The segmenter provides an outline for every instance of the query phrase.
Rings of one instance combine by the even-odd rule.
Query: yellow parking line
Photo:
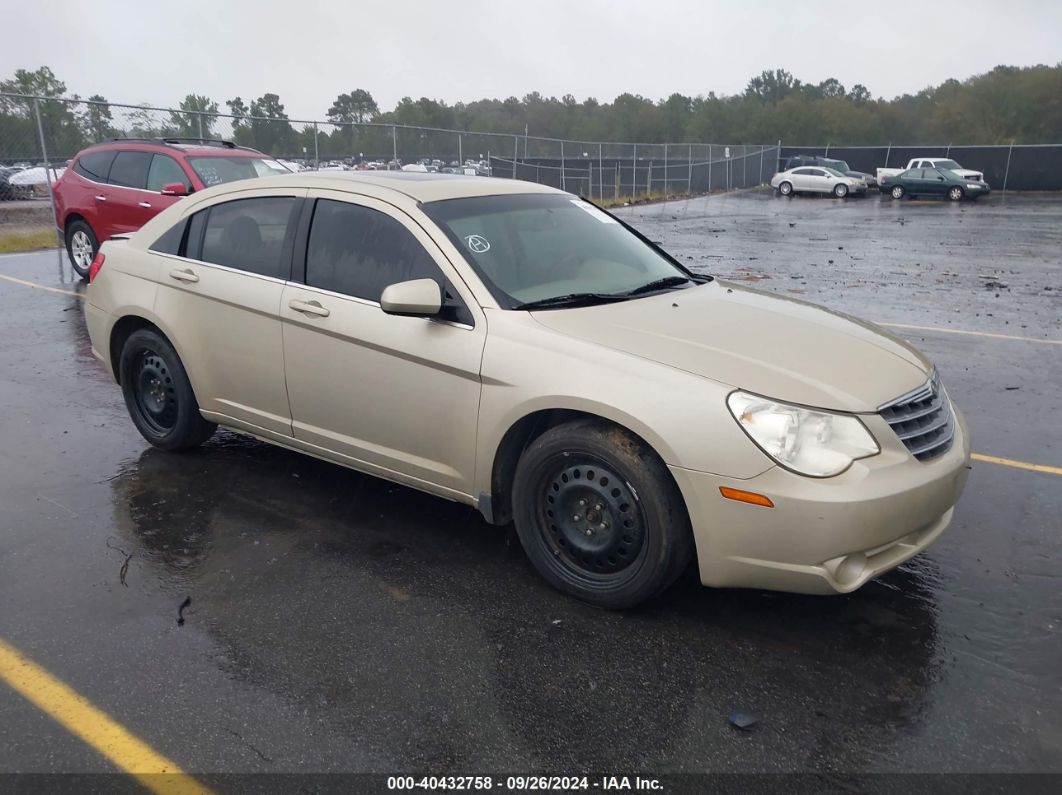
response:
[[[0,639],[0,679],[73,734],[92,747],[123,771],[133,775],[149,790],[165,795],[188,795],[210,792],[207,788],[181,770],[176,764],[160,755],[76,692]]]
[[[21,279],[8,275],[0,274],[0,278],[8,281],[29,287],[48,291],[84,299],[84,294],[67,290],[60,289]]]
[[[878,325],[887,327],[968,335],[1029,342],[1047,344],[1062,345],[1062,340],[1054,339],[1045,339],[995,333],[964,330],[950,328],[882,322],[877,322]]]
[[[1031,471],[1057,475],[1062,476],[1062,467],[1057,467],[1053,466],[1029,463],[1017,460],[975,453],[971,453],[971,458],[978,461],[1000,465]]]

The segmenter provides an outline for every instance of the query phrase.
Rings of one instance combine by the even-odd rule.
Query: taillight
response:
[[[97,252],[89,268],[88,280],[91,285],[98,273],[104,264],[105,260],[105,255],[101,252]]]

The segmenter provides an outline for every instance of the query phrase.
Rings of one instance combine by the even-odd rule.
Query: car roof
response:
[[[177,151],[190,156],[243,157],[270,157],[261,152],[247,147],[188,143],[172,141],[145,139],[116,139],[88,146],[81,152],[94,151],[127,150],[154,152],[170,152]]]
[[[297,174],[263,177],[255,180],[255,188],[304,188],[311,187],[339,190],[355,190],[363,186],[393,191],[419,202],[429,202],[457,198],[510,194],[548,194],[569,195],[564,191],[540,184],[520,180],[455,174],[390,171],[335,171],[331,172],[301,172]]]

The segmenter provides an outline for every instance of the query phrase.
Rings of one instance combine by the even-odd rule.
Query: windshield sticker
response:
[[[490,250],[491,247],[489,242],[483,237],[477,234],[473,234],[466,237],[465,240],[467,246],[473,253],[480,254],[485,253]]]
[[[619,222],[593,205],[580,199],[570,199],[571,203],[583,210],[602,223],[612,224],[616,224]]]

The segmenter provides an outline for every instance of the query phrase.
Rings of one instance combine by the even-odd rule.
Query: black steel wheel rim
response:
[[[538,490],[539,530],[556,563],[568,574],[580,580],[601,585],[629,577],[644,559],[647,546],[647,528],[643,511],[632,487],[609,465],[591,457],[568,455],[557,461],[542,479]]]
[[[156,433],[162,435],[167,433],[175,427],[178,415],[178,402],[169,365],[156,351],[145,349],[137,354],[134,371],[133,389],[137,410],[144,422]]]

